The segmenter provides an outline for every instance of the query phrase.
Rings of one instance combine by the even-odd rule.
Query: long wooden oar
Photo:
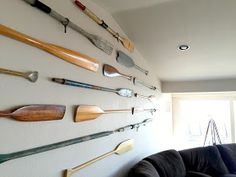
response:
[[[0,163],[3,163],[10,160],[27,156],[35,154],[40,153],[51,150],[64,147],[75,144],[79,143],[84,142],[95,139],[108,136],[113,134],[130,130],[137,130],[142,126],[147,126],[145,125],[153,120],[150,119],[146,119],[143,121],[138,123],[132,124],[113,130],[100,132],[98,133],[87,135],[68,140],[63,141],[56,143],[51,144],[30,149],[16,152],[7,154],[0,154]]]
[[[114,113],[125,113],[129,112],[133,114],[132,115],[137,112],[142,112],[147,111],[152,113],[156,111],[156,109],[152,109],[134,108],[134,107],[130,109],[120,109],[104,110],[97,106],[91,105],[79,105],[77,108],[74,120],[76,122],[84,121],[93,120],[99,117],[100,115]]]
[[[0,111],[0,117],[7,117],[12,118],[19,121],[39,121],[54,120],[58,120],[63,118],[65,113],[66,107],[62,105],[27,105],[29,106],[24,106],[19,108],[12,111]]]
[[[121,155],[133,149],[134,145],[134,140],[132,139],[128,139],[130,140],[127,140],[121,143],[113,150],[104,154],[93,159],[87,162],[73,168],[65,170],[64,177],[69,177],[76,172],[90,165],[91,165],[96,162],[105,158],[114,154],[119,155]]]
[[[45,4],[38,0],[23,0],[26,2],[37,8],[46,13],[58,21],[62,23],[62,24],[65,28],[65,33],[66,31],[66,27],[68,26],[81,34],[87,38],[92,44],[106,53],[110,55],[111,54],[113,50],[113,46],[111,43],[104,39],[96,35],[88,33],[77,25],[70,21],[68,18],[64,17],[55,11]]]
[[[31,82],[36,82],[38,78],[38,73],[37,71],[29,72],[21,72],[7,69],[3,68],[0,68],[0,73],[12,75],[22,77],[30,81]]]
[[[90,84],[80,82],[66,79],[56,78],[52,78],[52,81],[61,84],[66,85],[73,86],[77,87],[90,89],[103,91],[115,93],[120,96],[127,97],[134,97],[148,99],[150,101],[151,101],[156,98],[155,97],[154,95],[146,96],[136,93],[135,94],[133,90],[126,88],[120,88],[114,89],[98,86]]]
[[[90,10],[84,5],[79,1],[77,0],[75,0],[75,4],[87,15],[92,19],[99,25],[103,27],[105,29],[111,34],[118,40],[122,43],[122,44],[128,51],[133,52],[134,50],[134,44],[127,38],[120,36],[119,33],[116,32],[112,29],[101,19],[97,16]]]
[[[46,51],[66,61],[76,65],[95,72],[96,71],[98,70],[99,65],[97,60],[86,55],[55,45],[54,44],[46,43],[31,37],[19,32],[0,24],[0,34],[1,34],[14,39],[25,43]]]
[[[120,72],[114,67],[110,65],[106,64],[104,64],[103,67],[103,75],[109,77],[122,77],[127,79],[133,82],[134,85],[138,84],[137,83],[142,85],[150,89],[154,90],[158,89],[156,87],[146,83],[145,82],[140,80],[135,77],[128,75],[125,74]]]

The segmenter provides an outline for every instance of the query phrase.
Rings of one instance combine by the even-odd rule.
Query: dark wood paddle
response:
[[[66,107],[62,105],[27,105],[29,106],[24,106],[19,108],[12,111],[0,111],[0,117],[5,117],[12,118],[19,121],[41,121],[54,120],[58,120],[63,118],[65,113]]]

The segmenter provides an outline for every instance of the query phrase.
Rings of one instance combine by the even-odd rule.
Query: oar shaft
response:
[[[67,169],[66,173],[69,173],[65,175],[65,177],[69,177],[74,173],[94,163],[107,157],[114,154],[115,153],[114,149],[113,151],[111,151],[102,155],[91,160],[78,166],[74,167],[71,169]]]
[[[98,138],[111,135],[112,133],[113,135],[113,131],[104,131],[106,132],[102,132],[94,134],[81,137],[64,141],[48,145],[43,146],[30,149],[17,152],[8,154],[8,160],[14,159],[31,155],[47,151],[55,149],[60,148],[71,145],[87,141]]]
[[[65,85],[73,86],[77,87],[90,89],[104,91],[110,92],[117,93],[117,90],[104,87],[97,86],[89,84],[76,81],[66,79],[54,78],[53,77],[52,81]]]

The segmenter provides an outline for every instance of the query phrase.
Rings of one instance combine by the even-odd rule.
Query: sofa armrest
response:
[[[193,171],[187,171],[186,177],[213,177],[204,173]]]

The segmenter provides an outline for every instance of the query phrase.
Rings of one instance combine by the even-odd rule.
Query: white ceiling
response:
[[[92,0],[96,3],[111,13],[121,27],[135,44],[137,49],[140,51],[144,58],[154,65],[158,76],[161,80],[166,81],[199,80],[236,78],[236,0]],[[184,52],[177,49],[180,44],[188,44],[191,48]]]

